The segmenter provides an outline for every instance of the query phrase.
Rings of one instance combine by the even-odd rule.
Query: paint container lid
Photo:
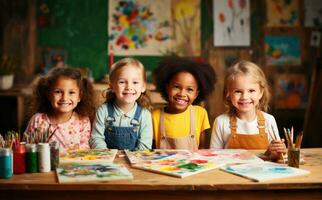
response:
[[[13,149],[15,153],[25,153],[26,152],[26,148],[25,144],[27,143],[24,142],[20,142],[20,144],[13,147],[15,148]]]
[[[0,148],[0,156],[9,156],[13,153],[12,152],[10,148]]]
[[[37,152],[37,149],[36,144],[26,144],[26,148],[27,152]]]
[[[49,150],[49,143],[38,143],[37,145],[37,149],[38,153],[40,151],[46,150]]]

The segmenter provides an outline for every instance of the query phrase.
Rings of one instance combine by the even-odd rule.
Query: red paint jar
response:
[[[14,174],[18,174],[25,173],[26,171],[26,151],[25,142],[21,142],[19,145],[15,145],[13,149],[13,172]]]

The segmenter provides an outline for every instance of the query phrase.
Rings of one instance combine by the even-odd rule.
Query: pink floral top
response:
[[[89,142],[90,135],[91,129],[91,124],[89,118],[85,117],[81,118],[81,116],[74,112],[71,118],[66,122],[59,124],[52,124],[48,118],[47,114],[43,113],[37,113],[33,115],[29,122],[27,129],[25,130],[25,134],[29,135],[31,132],[35,132],[35,130],[42,131],[49,129],[49,133],[48,134],[50,138],[48,142],[54,141],[58,141],[60,148],[60,150],[64,151],[68,149],[80,149],[78,148],[86,149],[90,149]]]

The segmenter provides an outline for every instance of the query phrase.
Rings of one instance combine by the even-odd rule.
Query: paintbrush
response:
[[[275,134],[275,132],[273,126],[271,126],[272,132],[268,131],[270,135],[270,137],[274,140],[278,140]],[[280,155],[280,159],[282,159],[284,164],[286,163],[285,158],[285,157],[284,153],[281,153]]]
[[[302,141],[303,137],[303,131],[302,131],[297,135],[295,145],[296,148],[300,148],[301,146]]]

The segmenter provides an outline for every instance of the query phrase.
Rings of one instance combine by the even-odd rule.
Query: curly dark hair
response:
[[[199,92],[198,97],[194,100],[193,104],[198,104],[206,98],[210,94],[214,91],[215,85],[217,79],[216,74],[212,66],[206,63],[202,62],[198,62],[191,59],[186,58],[174,57],[165,57],[159,64],[157,68],[153,72],[153,76],[157,91],[160,92],[162,97],[168,102],[168,96],[166,88],[167,85],[176,74],[182,72],[187,72],[193,75],[196,80],[198,84],[198,88]]]
[[[45,76],[41,77],[35,86],[33,91],[33,95],[31,103],[31,114],[34,114],[38,112],[43,113],[52,113],[52,107],[50,102],[48,98],[52,87],[55,83],[59,77],[67,77],[72,79],[76,81],[78,86],[80,90],[80,101],[74,110],[76,112],[81,116],[84,117],[88,116],[92,122],[95,116],[95,109],[96,109],[93,98],[94,96],[94,91],[92,83],[86,78],[82,78],[80,70],[73,68],[65,67],[60,68],[54,68]]]

